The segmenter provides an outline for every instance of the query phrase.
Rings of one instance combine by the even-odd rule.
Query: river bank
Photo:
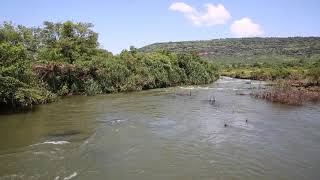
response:
[[[316,102],[320,101],[320,85],[319,87],[320,69],[319,62],[309,65],[304,64],[294,65],[289,66],[281,64],[277,66],[268,65],[252,66],[245,66],[233,67],[225,68],[221,70],[221,74],[226,76],[243,79],[250,79],[254,80],[267,81],[269,85],[268,88],[253,91],[251,94],[253,97],[267,100],[273,102],[282,103],[292,105],[302,105],[307,102]]]
[[[93,25],[85,23],[76,23],[69,21],[61,23],[54,23],[45,21],[43,26],[36,28],[31,28],[5,23],[0,25],[0,61],[0,104],[1,110],[8,109],[12,111],[17,111],[25,109],[30,109],[35,105],[49,103],[55,101],[59,97],[75,94],[90,95],[122,92],[139,91],[149,89],[170,87],[174,86],[185,85],[206,84],[214,82],[219,77],[216,66],[202,59],[195,53],[172,53],[164,50],[160,50],[156,52],[144,53],[139,52],[136,48],[132,47],[128,50],[123,50],[120,54],[115,55],[99,47],[98,34],[92,30]]]
[[[296,83],[292,83],[287,81],[278,81],[274,83],[268,88],[261,90],[256,90],[251,93],[251,97],[252,96],[256,98],[263,99],[273,102],[291,105],[302,105],[306,103],[311,102],[315,103],[320,102],[320,87],[318,86],[305,87],[303,86],[296,86]]]

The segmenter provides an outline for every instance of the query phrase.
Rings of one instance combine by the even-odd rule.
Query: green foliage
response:
[[[24,108],[30,106],[34,104],[41,104],[49,102],[52,102],[56,97],[56,96],[45,89],[43,88],[35,87],[35,88],[28,85],[12,77],[4,77],[0,76],[0,105],[5,105],[11,108]]]
[[[318,85],[320,84],[320,59],[312,65],[308,71],[308,73],[307,73],[310,78],[312,82]]]
[[[92,25],[84,23],[75,23],[68,21],[61,23],[44,22],[44,26],[40,28],[27,28],[23,26],[15,26],[9,23],[4,23],[0,28],[0,63],[1,67],[0,72],[0,106],[15,108],[25,107],[29,107],[35,104],[40,104],[53,101],[57,96],[63,96],[73,94],[80,94],[93,95],[103,93],[108,93],[128,91],[134,91],[153,88],[159,88],[187,84],[203,84],[212,82],[218,78],[217,69],[210,63],[203,60],[196,54],[184,53],[171,53],[168,51],[161,51],[150,53],[142,53],[132,45],[129,50],[124,50],[120,55],[114,56],[110,52],[98,48],[97,34],[91,30]]]
[[[74,23],[70,21],[63,22],[65,23],[60,23],[44,22],[44,26],[41,32],[41,41],[44,45],[41,50],[39,54],[39,58],[45,61],[59,61],[66,62],[72,65],[75,61],[84,60],[89,60],[91,56],[96,54],[99,45],[97,41],[98,37],[97,33],[93,32],[90,28],[94,27],[92,24],[84,23]]]
[[[314,84],[319,84],[319,80],[320,68],[316,62],[320,59],[320,37],[291,37],[289,38],[243,38],[219,39],[204,41],[195,41],[173,42],[152,44],[139,49],[140,52],[174,52],[178,53],[185,52],[193,52],[197,54],[210,62],[213,62],[220,67],[222,75],[239,78],[244,78],[262,80],[271,80],[295,78],[296,79],[307,79]],[[207,79],[213,75],[211,74],[207,77],[202,68],[205,66],[198,67],[196,72],[193,68],[197,66],[190,63],[188,67],[186,64],[190,57],[186,56],[182,56],[183,61],[178,65],[184,68],[187,76],[192,76],[194,81],[193,83],[198,83],[197,77],[200,80]]]
[[[236,66],[231,66],[223,68],[221,74],[225,76],[248,79],[263,80],[270,80],[272,81],[281,79],[294,80],[303,80],[308,82],[308,84],[319,85],[320,79],[319,81],[320,75],[320,60],[312,63],[305,61],[293,61],[289,63],[274,64],[270,64],[262,63],[258,65],[257,64],[249,65],[245,65],[241,64]]]
[[[69,90],[67,85],[65,83],[57,92],[58,95],[60,96],[64,96],[68,94],[69,94]]]
[[[95,94],[100,94],[102,92],[101,89],[100,85],[92,79],[90,79],[84,82],[85,89],[85,93],[90,96],[97,95]]]

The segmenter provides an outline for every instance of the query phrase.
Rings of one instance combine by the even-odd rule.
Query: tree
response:
[[[74,23],[70,21],[63,22],[65,23],[60,23],[44,22],[44,27],[41,34],[41,41],[44,45],[44,49],[41,54],[42,59],[49,61],[51,60],[56,61],[60,61],[68,63],[73,64],[77,61],[86,60],[90,60],[90,56],[98,54],[98,34],[90,29],[94,26],[89,23]]]
[[[319,85],[320,83],[320,60],[316,61],[318,62],[313,63],[312,67],[309,69],[308,74],[311,78],[312,82],[316,84],[317,85]]]

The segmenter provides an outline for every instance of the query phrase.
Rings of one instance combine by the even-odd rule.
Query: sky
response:
[[[118,53],[132,45],[138,47],[158,42],[197,40],[205,40],[221,38],[244,37],[278,37],[301,36],[320,36],[320,0],[175,0],[77,0],[1,0],[0,7],[0,22],[6,21],[10,21],[17,25],[20,24],[27,26],[41,26],[44,21],[62,22],[67,20],[71,20],[77,22],[89,22],[94,24],[93,30],[99,34],[100,47],[106,49],[114,53]]]

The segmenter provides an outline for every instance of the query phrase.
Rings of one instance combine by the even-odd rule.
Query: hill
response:
[[[214,61],[220,64],[226,64],[239,63],[252,64],[258,62],[264,62],[275,63],[296,60],[306,59],[309,60],[319,59],[320,55],[320,37],[300,37],[278,38],[271,37],[273,38],[235,38],[219,39],[195,41],[171,42],[151,44],[141,48],[140,51],[145,52],[150,52],[160,50],[167,50],[171,52],[195,52],[206,59]]]

